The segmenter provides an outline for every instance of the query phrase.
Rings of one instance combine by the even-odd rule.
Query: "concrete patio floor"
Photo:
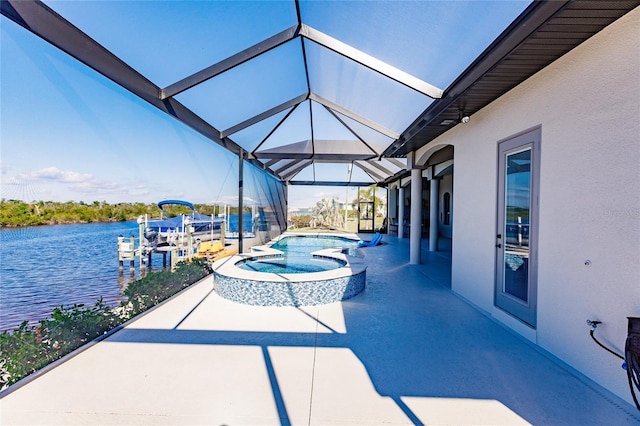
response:
[[[261,424],[363,425],[392,424],[534,424],[619,425],[640,423],[640,417],[633,407],[581,375],[564,367],[457,297],[449,290],[450,264],[447,253],[430,254],[423,250],[423,265],[408,265],[408,240],[385,236],[383,245],[364,249],[367,269],[367,288],[359,295],[345,302],[305,308],[251,307],[224,300],[213,291],[213,277],[204,280],[100,342],[0,399],[0,424],[210,424],[217,425]]]

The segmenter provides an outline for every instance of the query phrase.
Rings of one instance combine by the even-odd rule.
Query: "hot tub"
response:
[[[366,280],[366,267],[362,259],[343,253],[343,247],[318,250],[292,263],[282,251],[263,246],[248,254],[239,254],[222,262],[214,268],[215,290],[222,298],[245,304],[264,306],[312,306],[346,300],[358,294],[364,289]],[[310,271],[311,264],[321,264],[319,271]]]

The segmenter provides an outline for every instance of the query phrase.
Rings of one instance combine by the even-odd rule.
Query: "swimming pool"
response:
[[[313,253],[327,249],[338,249],[343,253],[353,256],[357,255],[357,248],[358,240],[332,235],[289,235],[286,234],[266,245],[252,248],[252,253],[262,254],[269,253],[277,253],[275,254],[248,258],[235,263],[239,268],[252,271],[290,274],[321,272],[339,268],[345,266],[345,262],[338,259],[321,256],[314,256]]]
[[[359,239],[348,238],[334,235],[319,235],[315,234],[309,235],[289,235],[285,234],[267,247],[281,251],[288,256],[309,256],[316,251],[331,248],[342,248],[344,252],[352,256],[358,256],[357,247]]]
[[[348,254],[355,251],[359,239],[355,238],[338,237],[334,235],[292,235],[287,233],[273,243],[253,248],[251,253],[236,255],[214,267],[215,290],[221,297],[243,304],[266,306],[310,306],[346,300],[358,294],[364,289],[366,280],[366,267],[362,259]],[[311,270],[317,267],[311,265],[321,265],[319,271]]]
[[[292,273],[290,274],[321,272],[339,268],[344,266],[346,262],[336,259],[330,258],[310,257],[310,254],[306,256],[293,256],[289,255],[285,256],[249,258],[236,263],[236,266],[242,269],[259,272],[276,273]]]

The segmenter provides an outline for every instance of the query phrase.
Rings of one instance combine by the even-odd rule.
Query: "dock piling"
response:
[[[139,237],[139,245],[138,250],[140,269],[141,274],[144,274],[146,267],[145,261],[146,247],[144,235],[145,219],[140,215],[137,220],[138,225]]]
[[[117,248],[119,267],[119,273],[122,274],[124,270],[124,266],[122,254],[122,245],[124,237],[121,234],[117,239]]]
[[[130,239],[129,248],[130,270],[130,274],[133,275],[135,274],[135,263],[134,265],[135,259],[135,252],[134,248],[135,240],[133,236],[131,236]]]

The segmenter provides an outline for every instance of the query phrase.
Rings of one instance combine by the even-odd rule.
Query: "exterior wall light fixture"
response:
[[[470,121],[470,117],[469,115],[464,113],[464,112],[461,108],[458,112],[458,116],[457,120],[455,119],[445,119],[440,122],[440,125],[447,126],[452,126],[461,123],[465,124],[469,122]]]

